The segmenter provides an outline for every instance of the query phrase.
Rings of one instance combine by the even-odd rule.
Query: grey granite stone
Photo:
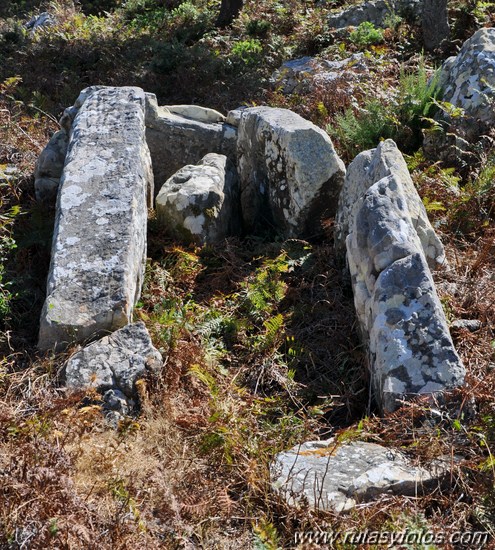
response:
[[[151,161],[145,138],[145,93],[139,88],[125,88],[97,87],[83,91],[78,111],[70,126],[70,141],[59,191],[50,270],[47,285],[47,297],[41,314],[39,345],[40,349],[61,348],[72,342],[81,342],[128,324],[135,303],[139,297],[143,275],[146,250],[147,207],[146,196],[152,189]]]

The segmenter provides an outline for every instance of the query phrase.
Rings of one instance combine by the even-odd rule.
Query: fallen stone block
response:
[[[223,155],[212,153],[205,156],[197,166],[190,165],[183,168],[171,177],[162,187],[156,199],[156,211],[159,222],[174,237],[187,243],[193,242],[199,245],[216,243],[228,236],[238,235],[241,230],[238,177],[234,165]]]
[[[384,447],[377,444],[357,441],[339,444],[333,439],[325,441],[307,442],[277,455],[271,466],[271,485],[292,507],[305,502],[315,510],[342,512],[352,509],[359,503],[370,501],[382,494],[417,496],[432,489],[442,483],[448,472],[449,461],[436,461],[427,468],[412,465],[403,454],[393,449]]]
[[[52,249],[52,256],[47,285],[47,297],[42,311],[38,347],[42,349],[60,349],[72,342],[82,342],[126,325],[130,321],[133,307],[139,296],[143,277],[146,248],[147,207],[146,196],[152,185],[151,161],[145,139],[145,93],[139,88],[103,88],[88,92],[72,123],[67,157],[60,185]]]
[[[236,128],[224,122],[225,117],[216,111],[198,106],[158,106],[156,96],[148,93],[147,97],[146,120],[146,136],[152,160],[154,179],[157,185],[157,190],[176,172],[186,165],[196,165],[207,153],[218,153],[226,156],[235,163],[237,133]]]
[[[238,167],[241,189],[241,205],[245,230],[249,232],[258,229],[264,225],[279,232],[285,238],[304,237],[321,232],[321,218],[335,215],[338,198],[345,174],[345,165],[338,156],[328,135],[315,125],[289,110],[266,107],[256,107],[243,110],[239,122],[237,147]]]
[[[85,389],[94,388],[102,394],[107,408],[122,414],[127,414],[133,407],[137,397],[136,382],[145,375],[147,371],[157,373],[163,364],[161,354],[153,346],[148,331],[142,321],[126,326],[80,350],[70,357],[65,368],[66,386],[72,389]]]

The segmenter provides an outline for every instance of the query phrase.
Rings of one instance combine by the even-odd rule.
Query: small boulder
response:
[[[271,467],[271,485],[292,506],[305,501],[315,510],[342,512],[354,508],[356,504],[369,501],[382,494],[415,496],[438,486],[449,471],[449,462],[436,461],[429,469],[412,465],[403,454],[395,450],[377,444],[357,441],[340,444],[332,440],[307,442],[277,455]]]
[[[199,165],[189,165],[182,168],[163,185],[156,199],[156,209],[158,220],[173,236],[188,243],[193,242],[200,245],[218,242],[228,236],[239,234],[241,227],[239,204],[239,186],[237,173],[232,163],[223,155],[211,153],[204,156]]]
[[[157,372],[163,365],[161,354],[153,346],[148,332],[143,322],[138,322],[126,326],[103,338],[90,344],[70,357],[67,363],[65,371],[66,386],[73,389],[81,389],[94,388],[102,394],[106,394],[109,408],[122,409],[121,403],[124,398],[134,400],[137,396],[135,382],[143,377],[147,370]]]
[[[333,61],[311,57],[305,57],[287,61],[273,73],[270,80],[272,87],[286,95],[293,94],[305,94],[319,87],[324,88],[337,79],[344,77],[346,84],[354,89],[356,83],[360,82],[369,76],[369,70],[363,53],[356,53],[345,59]]]
[[[35,194],[37,200],[49,204],[55,204],[55,202],[68,148],[69,136],[65,130],[58,130],[52,137],[49,142],[40,155],[36,164],[34,176]]]
[[[339,158],[329,137],[323,130],[289,110],[266,107],[255,107],[243,110],[239,123],[237,147],[238,169],[241,186],[241,202],[243,219],[246,231],[253,231],[263,226],[273,228],[286,238],[310,236],[321,231],[321,218],[335,215],[338,197],[346,171],[343,161]]]

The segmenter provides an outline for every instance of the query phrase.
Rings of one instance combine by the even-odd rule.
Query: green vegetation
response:
[[[377,44],[383,41],[384,37],[384,33],[382,29],[374,26],[371,22],[366,21],[362,23],[354,30],[349,34],[350,41],[360,47],[365,47]]]
[[[0,500],[0,547],[5,548],[193,548],[246,548],[273,549],[293,547],[296,531],[428,530],[444,532],[494,530],[495,372],[494,304],[495,154],[489,137],[472,144],[468,159],[455,166],[427,159],[421,148],[422,133],[444,128],[433,119],[438,108],[456,119],[464,114],[442,99],[434,69],[444,58],[421,54],[421,31],[413,21],[392,17],[384,31],[365,23],[352,32],[337,33],[326,25],[329,12],[347,2],[329,3],[246,1],[238,18],[225,30],[214,27],[221,3],[204,0],[49,1],[19,0],[0,4]],[[267,104],[291,109],[329,131],[339,154],[348,162],[360,151],[376,146],[380,139],[394,138],[405,153],[412,177],[432,221],[445,243],[450,270],[434,273],[449,321],[464,318],[481,320],[480,330],[452,329],[453,339],[468,370],[468,384],[439,403],[417,400],[387,418],[378,418],[370,402],[366,355],[356,332],[352,294],[332,249],[333,220],[323,220],[321,237],[310,242],[293,240],[273,242],[259,238],[229,239],[217,247],[183,247],[164,236],[151,219],[148,238],[148,259],[143,292],[134,316],[144,321],[166,362],[162,376],[150,376],[138,383],[139,414],[124,419],[115,431],[103,421],[101,397],[92,391],[69,394],[61,386],[65,355],[39,354],[35,346],[49,262],[53,212],[35,203],[32,172],[38,155],[55,129],[62,111],[89,84],[136,85],[157,94],[160,104],[195,103],[225,111],[240,105]],[[387,495],[344,516],[288,507],[270,487],[269,466],[275,454],[305,440],[327,438],[332,434],[340,441],[367,440],[402,449],[419,464],[440,457],[451,457],[449,489],[438,488],[423,499]],[[359,52],[360,56],[346,75],[287,95],[269,85],[269,76],[287,59],[311,55],[337,62]],[[458,0],[451,3],[453,50],[480,25],[493,24],[493,3]],[[57,23],[32,35],[22,24],[42,10],[50,11]]]

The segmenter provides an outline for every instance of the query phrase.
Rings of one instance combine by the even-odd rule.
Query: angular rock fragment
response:
[[[194,242],[200,245],[216,243],[228,236],[239,234],[241,229],[238,176],[234,166],[224,155],[210,153],[205,156],[197,166],[190,165],[181,169],[163,185],[156,199],[156,210],[158,219],[163,227],[178,239],[188,243]]]
[[[185,165],[196,164],[208,153],[216,153],[225,155],[235,163],[235,154],[237,133],[235,127],[225,123],[223,115],[214,110],[192,105],[170,106],[161,107],[157,105],[156,95],[147,93],[146,97],[147,101],[146,116],[146,136],[151,155],[155,182],[158,190],[166,180]]]
[[[106,411],[123,415],[129,414],[135,405],[137,397],[136,382],[145,375],[147,371],[157,373],[163,364],[161,355],[153,346],[148,332],[142,321],[126,326],[76,352],[67,362],[65,370],[66,386],[73,389],[83,389],[94,388],[103,395],[104,407]]]
[[[138,379],[143,377],[147,369],[155,372],[160,369],[163,363],[160,353],[153,346],[148,332],[143,322],[138,322],[126,326],[101,339],[90,344],[70,357],[67,363],[65,371],[66,384],[68,388],[77,389],[94,388],[103,393],[109,390],[117,390],[129,398],[136,398],[135,384]]]
[[[433,264],[443,258],[443,250],[428,221],[419,199],[396,152],[395,144],[391,141],[382,143],[377,149],[360,154],[349,167],[339,207],[337,242],[345,237],[347,259],[353,287],[355,307],[363,339],[368,348],[371,377],[375,398],[382,411],[388,412],[398,408],[401,400],[415,395],[433,393],[458,386],[463,383],[465,371],[452,342],[444,315],[426,259]]]
[[[71,125],[69,146],[59,193],[46,300],[42,311],[38,346],[42,349],[61,348],[72,342],[81,342],[124,326],[130,321],[133,307],[139,296],[143,276],[146,247],[147,208],[146,195],[152,187],[151,161],[145,139],[145,98],[142,89],[129,87],[121,88],[100,87],[82,92],[84,99]]]
[[[344,164],[338,156],[328,135],[318,127],[289,110],[266,107],[256,107],[243,110],[239,123],[237,148],[238,168],[241,185],[241,204],[244,223],[246,231],[252,231],[263,226],[274,228],[285,238],[307,236],[321,231],[320,222],[323,216],[333,216],[336,211],[338,197],[345,173]]]
[[[414,466],[398,451],[372,443],[358,441],[340,444],[333,440],[308,442],[278,454],[271,468],[271,477],[272,487],[281,494],[290,505],[295,505],[303,500],[316,510],[343,512],[351,509],[358,503],[367,502],[382,494],[405,495],[415,496],[431,489],[441,483],[448,472],[448,462],[437,461],[428,468]]]

